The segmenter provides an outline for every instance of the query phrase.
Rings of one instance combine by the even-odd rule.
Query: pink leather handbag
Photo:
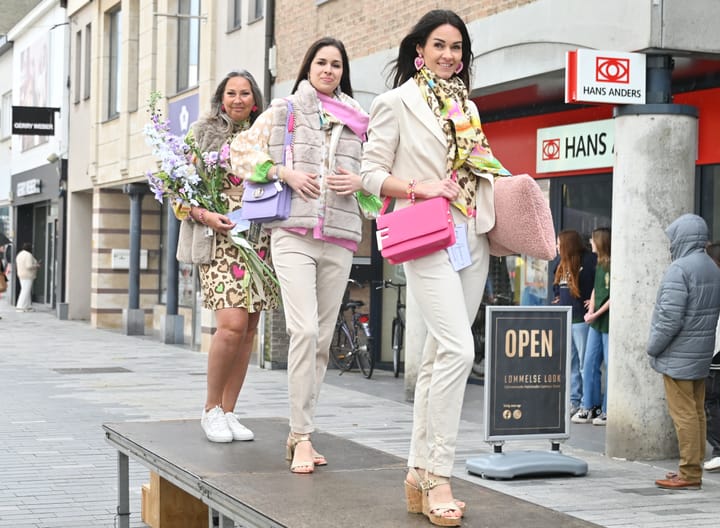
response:
[[[402,209],[385,214],[392,198],[386,198],[379,215],[376,220],[377,228],[376,234],[378,246],[383,256],[392,264],[398,264],[411,260],[426,256],[437,251],[448,248],[455,243],[455,232],[451,214],[449,201],[442,197],[438,197],[415,203]]]

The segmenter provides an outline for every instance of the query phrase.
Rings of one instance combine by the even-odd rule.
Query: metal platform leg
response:
[[[129,495],[129,463],[128,456],[118,451],[118,492],[117,521],[116,526],[119,528],[129,528],[130,524]]]
[[[208,526],[212,527],[215,526],[218,528],[236,528],[236,524],[231,518],[227,517],[221,512],[210,507],[208,507]],[[217,521],[217,524],[214,523]]]

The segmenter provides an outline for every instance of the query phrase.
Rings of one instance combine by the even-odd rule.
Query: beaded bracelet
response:
[[[408,184],[408,186],[406,192],[407,195],[409,200],[414,204],[415,202],[415,190],[417,183],[416,179],[411,179]]]

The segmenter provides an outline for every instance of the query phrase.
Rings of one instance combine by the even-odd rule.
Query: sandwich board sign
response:
[[[571,306],[486,306],[486,334],[484,419],[485,441],[495,446],[494,452],[486,456],[468,459],[466,465],[468,472],[491,478],[511,478],[522,475],[568,473],[578,476],[587,474],[587,462],[559,453],[559,441],[569,438],[570,351],[571,347]],[[552,451],[503,452],[499,448],[505,441],[531,438],[551,440]]]

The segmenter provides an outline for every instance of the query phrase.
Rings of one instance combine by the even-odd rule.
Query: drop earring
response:
[[[463,70],[464,66],[463,62],[461,60],[455,70],[455,73],[458,74]]]
[[[257,105],[253,105],[251,109],[252,112],[256,112],[258,109]]]
[[[223,112],[226,112],[226,108],[224,104],[221,104],[220,110]]]
[[[418,56],[414,59],[414,63],[415,69],[419,71],[424,65],[424,59],[422,55],[418,54]]]

